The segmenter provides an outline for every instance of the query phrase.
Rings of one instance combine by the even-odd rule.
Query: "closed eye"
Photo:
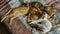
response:
[[[38,22],[38,24],[43,24],[40,22]]]

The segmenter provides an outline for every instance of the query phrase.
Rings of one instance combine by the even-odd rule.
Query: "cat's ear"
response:
[[[48,18],[48,14],[46,13],[45,12],[44,19],[47,19]]]

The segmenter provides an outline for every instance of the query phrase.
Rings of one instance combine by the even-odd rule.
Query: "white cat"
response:
[[[39,28],[41,25],[43,29],[43,33],[46,33],[50,31],[52,27],[52,24],[51,23],[47,18],[48,15],[46,13],[44,18],[41,18],[37,20],[31,20],[33,21],[29,24],[37,24]],[[42,24],[39,24],[40,23]]]

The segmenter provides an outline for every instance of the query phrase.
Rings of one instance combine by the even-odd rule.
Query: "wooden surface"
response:
[[[1,4],[0,2],[0,17],[1,17],[6,14],[9,9],[11,9],[7,1],[5,0],[3,0]]]
[[[7,18],[4,22],[9,28],[13,34],[33,34],[29,31],[30,30],[26,28],[24,24],[23,25],[19,18],[14,19],[13,23],[10,25],[9,23],[9,19]]]
[[[56,8],[60,10],[60,0],[45,0],[47,5],[50,6],[54,6],[52,7]]]
[[[9,2],[5,0],[2,0],[0,3],[0,8],[1,8],[6,4]]]

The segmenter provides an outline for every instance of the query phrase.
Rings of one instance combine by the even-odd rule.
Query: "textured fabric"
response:
[[[12,7],[10,8],[15,8],[21,5],[20,1],[18,0],[11,0],[9,3],[9,5]]]

